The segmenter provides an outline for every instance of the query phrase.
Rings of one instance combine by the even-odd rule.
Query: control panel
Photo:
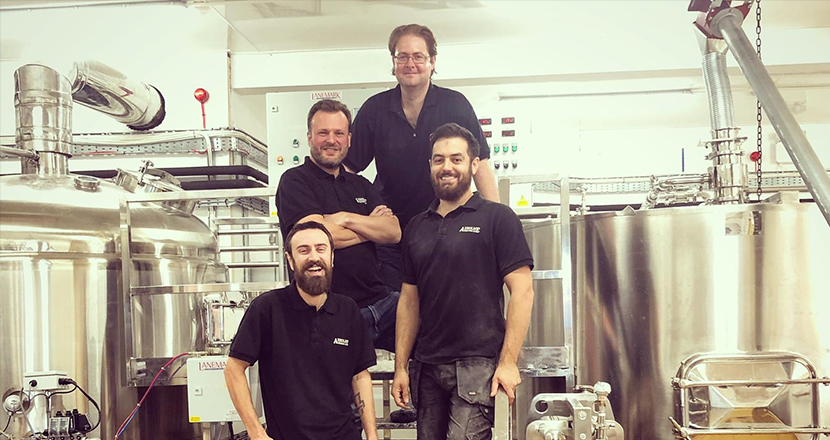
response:
[[[522,139],[527,137],[525,126],[516,122],[522,119],[512,116],[502,116],[497,118],[487,117],[480,118],[479,122],[490,147],[490,162],[497,178],[504,175],[526,174],[527,170],[522,171]]]
[[[242,421],[232,402],[227,387],[224,375],[224,369],[228,361],[228,356],[204,356],[187,359],[187,386],[189,419],[190,423]],[[258,415],[262,416],[261,392],[259,388],[258,369],[254,365],[246,371],[252,395]]]

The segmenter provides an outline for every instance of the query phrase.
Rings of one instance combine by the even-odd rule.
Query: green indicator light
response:
[[[493,148],[494,153],[498,153],[500,148],[498,145],[495,145]]]
[[[509,151],[509,146],[505,144],[502,149],[505,153]]]
[[[512,145],[512,151],[515,152],[516,152],[518,148],[517,145],[513,144],[515,145]]]

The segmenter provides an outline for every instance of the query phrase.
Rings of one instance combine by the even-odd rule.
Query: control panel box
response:
[[[51,392],[68,389],[72,386],[68,383],[64,384],[59,383],[63,379],[68,379],[67,373],[63,371],[51,371],[30,372],[24,373],[25,390],[30,392],[39,391],[46,391]]]
[[[228,361],[228,356],[205,356],[187,359],[187,386],[189,419],[190,423],[213,422],[233,422],[242,421],[234,407],[229,394],[224,375],[224,369]],[[251,367],[246,372],[251,389],[252,396],[259,415],[262,415],[260,399],[257,374],[252,375],[256,378],[255,383],[251,384]]]

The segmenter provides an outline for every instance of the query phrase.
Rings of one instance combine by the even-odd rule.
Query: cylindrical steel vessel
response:
[[[93,436],[113,439],[116,430],[146,389],[128,387],[126,368],[129,358],[124,346],[131,335],[125,334],[125,307],[129,298],[122,287],[119,200],[130,193],[111,183],[73,175],[52,176],[21,175],[0,178],[0,354],[0,391],[5,399],[10,390],[20,389],[25,371],[64,370],[98,400],[104,415],[101,427]],[[152,204],[131,204],[131,286],[225,282],[227,269],[218,260],[217,242],[211,231],[197,218],[190,214]],[[188,424],[185,386],[157,387],[142,407],[137,419],[122,439],[200,438],[199,426]],[[142,312],[167,340],[154,340],[155,356],[171,356],[203,344],[200,326],[196,324],[203,309],[192,298],[183,297]],[[80,408],[94,424],[97,417],[95,410],[78,392],[61,396],[66,408]],[[21,434],[29,430],[18,415],[12,422],[10,433]],[[7,415],[2,413],[0,424],[5,425]]]
[[[815,203],[786,203],[710,206],[590,214],[571,218],[573,282],[577,311],[575,319],[577,383],[590,384],[600,380],[609,382],[614,392],[609,396],[617,419],[629,434],[638,439],[667,440],[674,439],[668,417],[677,417],[672,381],[684,359],[697,353],[721,353],[789,351],[801,354],[816,366],[819,376],[830,376],[830,320],[823,316],[830,306],[827,272],[830,259],[830,231]],[[525,222],[525,231],[538,262],[559,248],[557,220],[538,223]],[[561,320],[561,310],[545,304],[561,297],[555,288],[545,288],[536,283],[537,300],[530,329],[543,328]],[[769,407],[798,424],[810,419],[805,397],[794,393],[769,401]],[[820,388],[824,426],[830,423],[830,389],[824,385]],[[761,371],[737,367],[726,372],[757,380]],[[532,329],[526,347],[536,339]],[[724,393],[723,401],[737,397]],[[533,230],[548,227],[548,234]],[[537,269],[550,269],[537,264]]]

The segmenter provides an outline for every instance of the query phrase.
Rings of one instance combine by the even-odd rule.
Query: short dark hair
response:
[[[437,54],[437,42],[433,33],[427,26],[416,24],[409,24],[396,27],[390,34],[388,42],[388,46],[391,56],[395,56],[396,46],[400,38],[406,35],[412,35],[420,37],[425,41],[428,51],[429,57],[435,57]],[[431,74],[437,73],[434,68]],[[392,72],[394,75],[394,66]]]
[[[315,221],[306,221],[304,222],[295,224],[287,235],[285,242],[285,248],[287,249],[287,253],[293,257],[291,242],[295,234],[301,231],[306,230],[317,229],[324,232],[328,239],[333,253],[334,249],[333,236],[322,223]]]
[[[342,112],[346,117],[350,128],[352,120],[351,113],[346,105],[338,101],[329,99],[322,99],[324,100],[317,101],[309,110],[307,118],[307,126],[309,133],[311,130],[311,122],[314,115],[319,111],[330,113],[335,113]]]
[[[437,55],[437,42],[431,30],[426,26],[416,24],[400,25],[391,32],[388,43],[388,47],[391,55],[395,57],[395,50],[398,40],[405,35],[413,35],[418,36],[424,39],[426,43],[430,58]]]
[[[466,141],[468,148],[468,152],[471,162],[474,158],[479,157],[480,151],[480,147],[478,141],[469,130],[455,123],[446,123],[437,128],[430,136],[430,144],[431,152],[437,140],[453,138],[460,138]]]

